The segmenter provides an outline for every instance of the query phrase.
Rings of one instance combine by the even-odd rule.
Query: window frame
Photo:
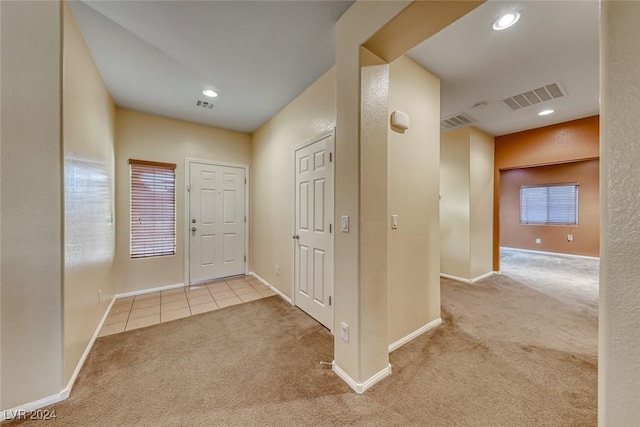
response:
[[[550,226],[566,226],[577,227],[579,224],[579,182],[570,182],[568,183],[551,183],[543,184],[521,185],[519,193],[519,225],[525,225]],[[550,222],[549,219],[549,202],[548,204],[549,197],[548,190],[546,196],[546,221],[542,222],[527,221],[523,223],[523,190],[531,188],[552,188],[555,187],[575,187],[575,222]]]
[[[130,216],[129,223],[129,257],[133,260],[144,259],[156,257],[173,256],[177,254],[177,223],[176,164],[133,159],[129,159],[129,212]],[[165,204],[169,201],[172,205],[170,215],[168,210],[160,211],[160,220],[157,224],[152,221],[146,223],[160,229],[160,231],[155,230],[150,236],[145,236],[152,242],[147,245],[135,244],[133,240],[144,238],[144,229],[136,229],[134,222],[134,209],[144,209],[144,206],[135,206],[134,197],[148,198],[147,202],[153,203],[153,198],[151,192],[154,188],[162,192],[162,185],[154,180],[166,181],[169,177],[167,171],[171,171],[171,197],[166,192],[160,195],[156,201]],[[135,189],[134,185],[140,186],[144,184],[139,175],[145,172],[158,174],[152,178],[153,184],[149,187],[147,192],[139,187]],[[148,210],[147,215],[158,216],[158,206],[154,207],[157,211],[153,213],[154,206],[147,206]],[[169,244],[162,241],[171,238]],[[170,225],[167,228],[167,221]],[[166,224],[158,224],[163,222]]]

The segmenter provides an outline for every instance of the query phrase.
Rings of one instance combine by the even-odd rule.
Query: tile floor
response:
[[[166,322],[234,305],[252,301],[276,294],[252,276],[239,276],[232,278],[210,282],[202,285],[179,288],[119,299],[114,304],[98,336],[105,336]]]

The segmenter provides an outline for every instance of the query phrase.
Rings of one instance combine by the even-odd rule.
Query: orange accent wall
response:
[[[495,137],[495,164],[494,197],[494,269],[499,271],[500,219],[500,177],[503,170],[567,163],[578,161],[599,159],[599,115],[536,129]]]
[[[590,256],[599,256],[599,160],[589,160],[563,164],[507,170],[501,172],[500,215],[500,246],[541,251]],[[578,226],[556,225],[520,225],[520,186],[528,185],[551,184],[552,183],[578,183]],[[573,241],[568,241],[568,234],[573,234]],[[541,244],[536,243],[537,238],[541,239]]]

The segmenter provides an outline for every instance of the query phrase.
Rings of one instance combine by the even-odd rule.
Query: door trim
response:
[[[331,295],[333,300],[331,306],[332,313],[334,313],[334,317],[330,331],[334,334],[335,324],[335,249],[334,237],[336,232],[335,217],[335,134],[335,127],[329,131],[324,132],[316,136],[301,143],[294,145],[292,150],[293,172],[292,198],[293,202],[293,214],[292,231],[291,236],[295,235],[296,231],[296,152],[325,138],[330,137],[331,151],[333,157],[331,169],[332,183],[332,210],[331,215],[333,227],[333,231],[330,237],[330,245],[332,253],[331,278]],[[291,304],[297,307],[296,302],[295,279],[295,242],[292,238],[291,249],[292,253],[291,274]]]
[[[245,223],[245,250],[246,260],[244,263],[244,274],[248,276],[249,270],[249,221],[249,188],[250,184],[249,173],[249,166],[250,165],[193,158],[185,158],[184,165],[185,165],[184,174],[184,222],[183,226],[184,238],[184,282],[185,286],[190,286],[190,256],[189,211],[189,199],[190,167],[191,163],[195,163],[218,166],[232,167],[244,169],[245,175],[247,182],[245,186],[245,196],[244,213],[247,219]]]

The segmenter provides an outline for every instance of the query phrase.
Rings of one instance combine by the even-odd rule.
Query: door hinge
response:
[[[332,298],[333,297],[329,296],[329,306],[333,305],[332,304]]]
[[[190,185],[187,185],[187,192],[190,192]]]
[[[245,224],[247,222],[247,218],[245,215],[244,220]]]
[[[330,162],[334,161],[333,160],[333,153],[330,152],[329,155],[330,153]]]
[[[245,176],[244,180],[245,186],[247,183],[247,179]]]
[[[330,224],[329,227],[329,232],[332,233],[332,224]]]
[[[247,256],[245,254],[244,258],[244,262],[248,261],[247,260]]]

